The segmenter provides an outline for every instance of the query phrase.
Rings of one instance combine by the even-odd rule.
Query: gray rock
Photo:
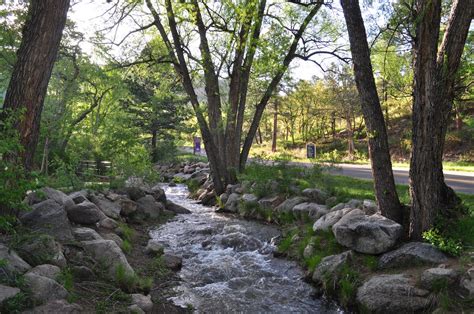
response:
[[[349,207],[354,209],[357,208],[361,208],[363,204],[361,200],[356,199],[352,199],[346,203],[346,207]]]
[[[11,298],[15,296],[19,293],[21,292],[21,290],[17,288],[7,286],[0,284],[0,304],[4,302],[6,300]]]
[[[229,195],[227,193],[223,193],[218,197],[220,198],[220,202],[225,205],[226,201],[227,202]]]
[[[52,200],[66,209],[75,204],[71,197],[62,192],[58,190],[46,187],[37,191],[27,194],[27,201],[29,205],[34,205],[48,199]]]
[[[31,269],[31,266],[20,257],[15,251],[11,250],[6,246],[0,242],[0,260],[5,262],[0,264],[0,278],[3,278],[5,275],[10,277],[16,274],[22,274]]]
[[[73,222],[79,224],[92,225],[99,221],[102,217],[99,209],[94,203],[88,202],[82,202],[84,203],[76,204],[67,210],[68,218]]]
[[[153,196],[149,195],[147,195],[137,200],[137,211],[149,218],[155,219],[159,218],[160,215],[165,209],[164,205],[160,203],[156,202],[156,201]]]
[[[34,274],[40,276],[46,277],[53,280],[56,280],[61,271],[60,268],[54,265],[48,264],[42,264],[44,265],[39,265],[33,268],[26,273],[29,274]]]
[[[43,303],[52,300],[64,299],[69,295],[65,288],[55,281],[49,278],[30,273],[24,275],[25,282],[31,291],[33,299],[39,302]]]
[[[73,239],[71,231],[71,226],[66,211],[62,205],[51,199],[49,199],[32,206],[32,210],[24,214],[20,217],[20,221],[27,227],[31,228],[32,230],[51,235],[60,241],[68,241]]]
[[[399,248],[395,250],[382,255],[379,261],[378,267],[381,269],[385,269],[399,267],[407,267],[423,265],[432,265],[446,262],[448,259],[446,255],[430,244],[419,242],[411,242],[403,245]]]
[[[146,195],[145,191],[138,187],[130,186],[132,187],[127,187],[123,189],[123,192],[128,195],[128,196],[131,200],[136,201]]]
[[[127,217],[132,215],[137,211],[137,207],[138,207],[137,203],[129,199],[124,199],[126,198],[119,200],[119,204],[121,208],[121,213],[122,215]]]
[[[226,189],[226,193],[230,195],[230,194],[235,193],[240,194],[236,191],[241,188],[241,185],[239,184],[232,185],[230,184],[228,185],[227,185]]]
[[[106,198],[111,201],[115,203],[124,198],[125,198],[125,196],[120,194],[115,193],[110,191],[108,191],[105,195]]]
[[[230,194],[226,203],[225,202],[224,210],[228,211],[229,212],[237,213],[239,208],[239,204],[241,199],[241,195],[236,193],[231,193],[233,194]]]
[[[90,241],[86,241],[80,242],[83,244],[84,248],[95,260],[104,262],[107,267],[108,274],[112,279],[115,278],[116,272],[119,267],[123,269],[126,273],[130,274],[134,274],[134,270],[132,268],[129,264],[125,256],[120,248],[114,241],[110,240],[94,240]]]
[[[118,222],[111,218],[107,218],[109,217],[106,218],[101,220],[100,219],[99,226],[106,229],[113,230],[118,227]]]
[[[245,206],[256,206],[258,203],[258,198],[256,195],[252,194],[243,194],[241,199]]]
[[[163,245],[162,245],[155,240],[154,239],[150,239],[148,242],[146,247],[145,248],[145,253],[152,256],[161,255],[164,253],[164,249]]]
[[[293,197],[286,200],[275,208],[276,212],[281,213],[288,213],[292,212],[293,208],[297,205],[308,201],[308,198],[299,196],[295,196],[297,197]]]
[[[102,238],[106,240],[111,240],[115,242],[119,247],[122,247],[123,243],[123,241],[121,237],[114,233],[104,233],[103,235],[102,233]]]
[[[325,201],[325,205],[329,207],[330,207],[334,206],[337,202],[337,198],[333,196],[334,197],[330,197]]]
[[[164,264],[164,265],[170,269],[176,271],[180,270],[182,266],[182,258],[171,254],[166,253],[162,256]]]
[[[439,267],[437,268],[431,268],[424,271],[421,276],[420,281],[421,286],[431,291],[433,288],[440,288],[440,286],[448,287],[456,283],[459,277],[459,273],[452,269]]]
[[[273,195],[275,196],[267,196],[259,200],[258,203],[259,204],[261,208],[268,209],[273,209],[275,208],[283,202],[284,200],[281,196],[277,195]]]
[[[313,225],[313,231],[317,232],[318,231],[326,231],[330,229],[335,224],[345,215],[352,211],[352,209],[350,208],[346,208],[335,211],[332,211],[320,217]]]
[[[155,185],[155,186],[151,188],[151,193],[157,202],[160,202],[166,204],[167,202],[167,200],[166,195],[163,189],[162,189],[160,185]]]
[[[146,296],[141,294],[133,294],[131,295],[132,299],[132,303],[135,304],[141,309],[146,312],[150,312],[153,308],[153,303],[150,295]]]
[[[61,267],[61,268],[66,266],[67,262],[62,251],[61,245],[55,241],[53,237],[49,235],[42,234],[35,237],[31,237],[26,239],[19,244],[17,248],[18,254],[28,263],[33,266],[45,264],[52,264]]]
[[[352,260],[353,254],[350,250],[340,254],[328,256],[324,257],[314,271],[312,277],[313,282],[319,284],[323,284],[326,279],[329,278],[335,282],[337,282],[337,279],[342,268]]]
[[[192,212],[184,207],[170,201],[167,201],[166,204],[166,209],[171,211],[177,214],[189,214]]]
[[[136,304],[134,304],[130,306],[129,305],[128,310],[131,312],[129,313],[136,314],[145,314],[145,312]]]
[[[23,314],[53,314],[51,313],[60,314],[77,314],[84,313],[83,309],[79,304],[70,303],[65,300],[53,300],[43,305],[39,306],[27,311],[23,312]]]
[[[114,219],[118,219],[120,218],[121,206],[118,204],[109,200],[103,196],[99,195],[95,195],[91,197],[91,202],[95,204],[107,217]]]
[[[429,291],[416,288],[409,278],[402,274],[396,274],[392,275],[377,275],[371,278],[360,287],[357,292],[357,301],[367,311],[371,313],[413,313],[427,309],[432,304],[429,295]]]
[[[315,188],[307,188],[302,191],[302,195],[319,204],[325,204],[325,203],[328,198],[329,197],[327,193],[319,189]]]
[[[299,204],[294,207],[292,211],[294,216],[298,218],[302,218],[305,216],[309,217],[312,221],[316,221],[318,219],[322,216],[328,213],[326,205],[322,205],[315,203],[304,202]]]
[[[96,231],[90,228],[82,227],[80,228],[74,228],[73,231],[74,236],[77,241],[84,241],[97,240],[101,240],[102,238]]]
[[[80,190],[82,191],[77,191],[70,194],[69,193],[69,197],[73,200],[75,204],[79,204],[86,201],[90,201],[88,199],[88,191],[86,190]]]
[[[470,297],[474,297],[474,267],[471,267],[466,273],[464,277],[461,282],[461,287],[462,287],[468,291]]]
[[[334,206],[330,209],[330,212],[338,211],[342,209],[346,208],[346,204],[344,203],[340,203]]]
[[[364,214],[364,212],[358,209],[354,209],[339,220],[332,228],[333,232],[338,243],[360,253],[371,254],[378,254],[386,252],[396,244],[398,239],[402,236],[403,231],[403,227],[399,224],[378,214],[370,216]]]
[[[376,213],[380,213],[379,209],[375,201],[366,199],[366,200],[363,201],[362,208],[364,212],[368,215],[372,215]]]
[[[74,278],[79,280],[80,281],[87,281],[95,279],[96,277],[92,270],[89,268],[85,266],[74,266],[71,268],[73,275],[74,273]]]

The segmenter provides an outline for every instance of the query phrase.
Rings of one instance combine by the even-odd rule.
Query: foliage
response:
[[[447,253],[453,256],[459,256],[463,250],[462,243],[458,240],[452,238],[446,237],[441,234],[439,230],[434,228],[427,231],[423,233],[423,239],[424,239],[442,251]]]
[[[132,293],[137,291],[141,291],[147,293],[150,291],[153,282],[153,278],[141,277],[136,274],[128,272],[124,267],[124,266],[120,264],[116,268],[115,277],[115,281],[118,286],[125,292]]]

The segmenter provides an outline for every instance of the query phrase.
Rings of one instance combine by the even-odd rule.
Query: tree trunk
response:
[[[272,152],[276,152],[277,150],[277,141],[278,123],[278,102],[279,101],[275,100],[274,107],[273,127],[272,146]]]
[[[349,114],[346,114],[346,125],[347,129],[348,151],[348,155],[351,161],[352,160],[353,160],[355,149],[354,138],[354,134],[350,116]]]
[[[151,147],[151,153],[152,161],[155,162],[158,160],[158,153],[156,149],[157,145],[157,130],[154,126],[152,130]]]
[[[420,240],[423,232],[433,227],[436,216],[447,213],[447,210],[458,205],[460,201],[452,189],[445,184],[442,163],[443,151],[448,122],[454,96],[455,77],[459,64],[474,10],[474,0],[460,0],[454,1],[442,43],[438,51],[438,40],[440,31],[441,11],[441,0],[428,1],[424,0],[418,0],[417,5],[418,13],[421,18],[417,23],[416,36],[414,47],[414,95],[412,119],[413,123],[412,150],[410,166],[410,193],[412,204],[410,219],[410,237]]]
[[[70,0],[31,0],[28,11],[28,18],[23,29],[22,41],[17,54],[17,59],[7,91],[4,104],[4,115],[15,115],[15,126],[19,132],[21,144],[25,147],[22,153],[22,160],[25,168],[31,171],[35,151],[38,141],[40,126],[40,120],[47,89],[53,66],[55,61],[66,20],[67,12],[69,8]]]
[[[49,150],[50,142],[49,137],[46,137],[45,140],[44,146],[43,155],[40,172],[43,174],[48,175],[49,155]]]
[[[353,62],[355,79],[361,102],[362,110],[368,132],[369,155],[371,160],[372,172],[374,180],[375,195],[380,209],[384,216],[401,223],[403,222],[403,214],[401,205],[396,190],[394,181],[390,156],[386,129],[383,114],[377,93],[370,57],[370,52],[367,40],[365,28],[359,5],[358,0],[341,0],[341,5],[343,9],[348,31]]]

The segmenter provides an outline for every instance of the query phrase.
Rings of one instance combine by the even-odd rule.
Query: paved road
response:
[[[470,194],[474,194],[474,172],[444,171],[445,179],[446,183],[457,192]],[[330,171],[331,173],[364,179],[372,179],[371,167],[364,165],[338,164],[335,169]],[[408,169],[402,168],[393,168],[394,177],[397,184],[408,184]]]
[[[469,194],[474,194],[474,172],[444,171],[446,183],[457,192]],[[329,171],[332,174],[343,175],[363,179],[372,179],[372,175],[370,166],[366,165],[342,164],[337,164],[334,168]],[[408,184],[408,169],[394,167],[393,171],[396,183],[399,184]],[[311,163],[293,162],[291,164],[302,166],[311,166]],[[192,148],[184,147],[181,149],[192,153]],[[205,152],[200,153],[205,156]]]

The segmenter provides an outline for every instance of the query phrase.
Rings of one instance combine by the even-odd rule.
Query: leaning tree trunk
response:
[[[379,207],[383,215],[400,223],[404,222],[402,208],[397,193],[394,181],[388,143],[386,128],[383,115],[378,96],[372,70],[369,47],[367,41],[366,32],[359,5],[358,0],[341,0],[341,5],[343,9],[348,31],[353,62],[356,85],[361,99],[362,110],[367,129],[368,137],[369,152],[374,180],[375,194]]]
[[[69,8],[70,0],[31,0],[28,11],[28,19],[23,29],[21,45],[17,53],[17,59],[7,91],[4,104],[4,117],[14,114],[15,126],[19,132],[21,144],[25,147],[22,156],[23,164],[27,170],[32,169],[33,159],[39,136],[40,118],[47,89],[53,66],[55,61],[66,20],[67,12]]]
[[[436,217],[440,214],[446,214],[448,209],[455,207],[461,202],[452,189],[445,184],[442,163],[443,151],[448,123],[454,97],[454,88],[456,73],[459,66],[462,53],[474,12],[474,0],[460,0],[454,1],[442,43],[438,51],[438,40],[440,31],[441,11],[441,0],[432,1],[420,0],[416,4],[421,18],[417,23],[417,29],[414,47],[414,95],[412,119],[413,123],[412,150],[410,166],[410,193],[412,204],[410,219],[410,237],[420,240],[423,232],[433,227]]]
[[[272,152],[276,152],[277,150],[277,142],[278,124],[278,100],[275,100],[274,107],[273,127],[272,142]]]

